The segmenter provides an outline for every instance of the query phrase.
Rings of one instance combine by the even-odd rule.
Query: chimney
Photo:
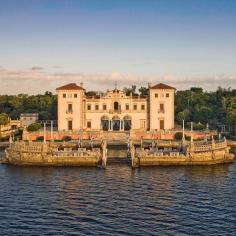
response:
[[[83,82],[80,82],[80,87],[84,88],[83,87]]]

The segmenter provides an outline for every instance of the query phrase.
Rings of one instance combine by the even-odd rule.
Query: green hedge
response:
[[[62,140],[65,141],[71,141],[72,140],[71,136],[64,136]]]
[[[174,139],[177,140],[182,140],[183,133],[181,132],[176,132],[174,136]],[[191,139],[191,137],[186,135],[185,136],[185,140],[190,141]]]
[[[41,129],[41,125],[37,123],[33,123],[31,124],[27,127],[27,131],[31,132],[40,130]]]

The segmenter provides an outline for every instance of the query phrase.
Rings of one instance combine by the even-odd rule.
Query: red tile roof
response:
[[[175,91],[175,88],[165,84],[161,83],[155,85],[151,87],[149,88],[151,89],[174,89]]]
[[[80,86],[79,86],[75,83],[69,83],[69,84],[56,88],[56,90],[82,90],[84,89]]]

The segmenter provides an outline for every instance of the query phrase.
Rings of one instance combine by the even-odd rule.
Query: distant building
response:
[[[0,125],[0,139],[3,138],[9,137],[9,136],[17,133],[19,128],[21,127],[21,123],[20,120],[10,120],[9,118],[9,123],[8,123],[4,125]]]
[[[71,83],[56,89],[58,96],[58,130],[86,130],[97,131],[101,130],[108,131],[118,131],[141,130],[169,130],[174,128],[174,102],[175,88],[169,86],[161,83],[154,86],[150,86],[148,95],[144,97],[138,96],[127,96],[123,91],[116,89],[107,92],[106,94],[98,96],[86,96],[82,84],[79,86],[74,83]]]
[[[35,123],[38,121],[38,113],[22,113],[20,116],[21,126],[24,127],[24,126],[28,127],[30,124]]]

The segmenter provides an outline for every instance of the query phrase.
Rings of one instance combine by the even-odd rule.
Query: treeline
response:
[[[178,91],[177,90],[175,98],[175,123],[181,125],[183,118],[187,123],[194,122],[197,127],[206,127],[207,122],[211,128],[218,128],[223,125],[231,128],[232,133],[236,133],[236,89],[226,89],[219,87],[216,91],[212,92],[205,91],[201,88],[194,87],[188,90]],[[15,96],[3,95],[0,96],[0,113],[5,113],[10,116],[11,119],[15,119],[19,118],[21,113],[39,113],[39,119],[44,120],[57,119],[57,96],[52,94],[51,92],[47,92],[43,95],[34,95],[30,96],[25,94],[20,94]],[[135,85],[134,85],[129,88],[125,87],[124,91],[128,96],[131,93],[135,95],[147,95],[148,89],[144,87],[137,89]],[[87,92],[88,95],[91,92]]]
[[[0,95],[0,113],[4,113],[8,115],[11,119],[19,119],[21,113],[39,113],[39,119],[44,120],[53,120],[57,119],[57,96],[52,94],[51,92],[45,92],[45,94],[43,95],[32,95],[30,96],[26,94],[12,95]]]
[[[218,128],[223,125],[228,126],[225,128],[231,128],[232,133],[235,133],[236,129],[236,89],[224,89],[220,87],[216,91],[212,92],[203,91],[203,88],[191,88],[190,90],[178,91],[176,92],[175,103],[175,115],[176,123],[181,124],[183,119],[188,122],[192,121],[196,123],[200,123],[205,125],[208,123],[210,127],[214,128]]]

